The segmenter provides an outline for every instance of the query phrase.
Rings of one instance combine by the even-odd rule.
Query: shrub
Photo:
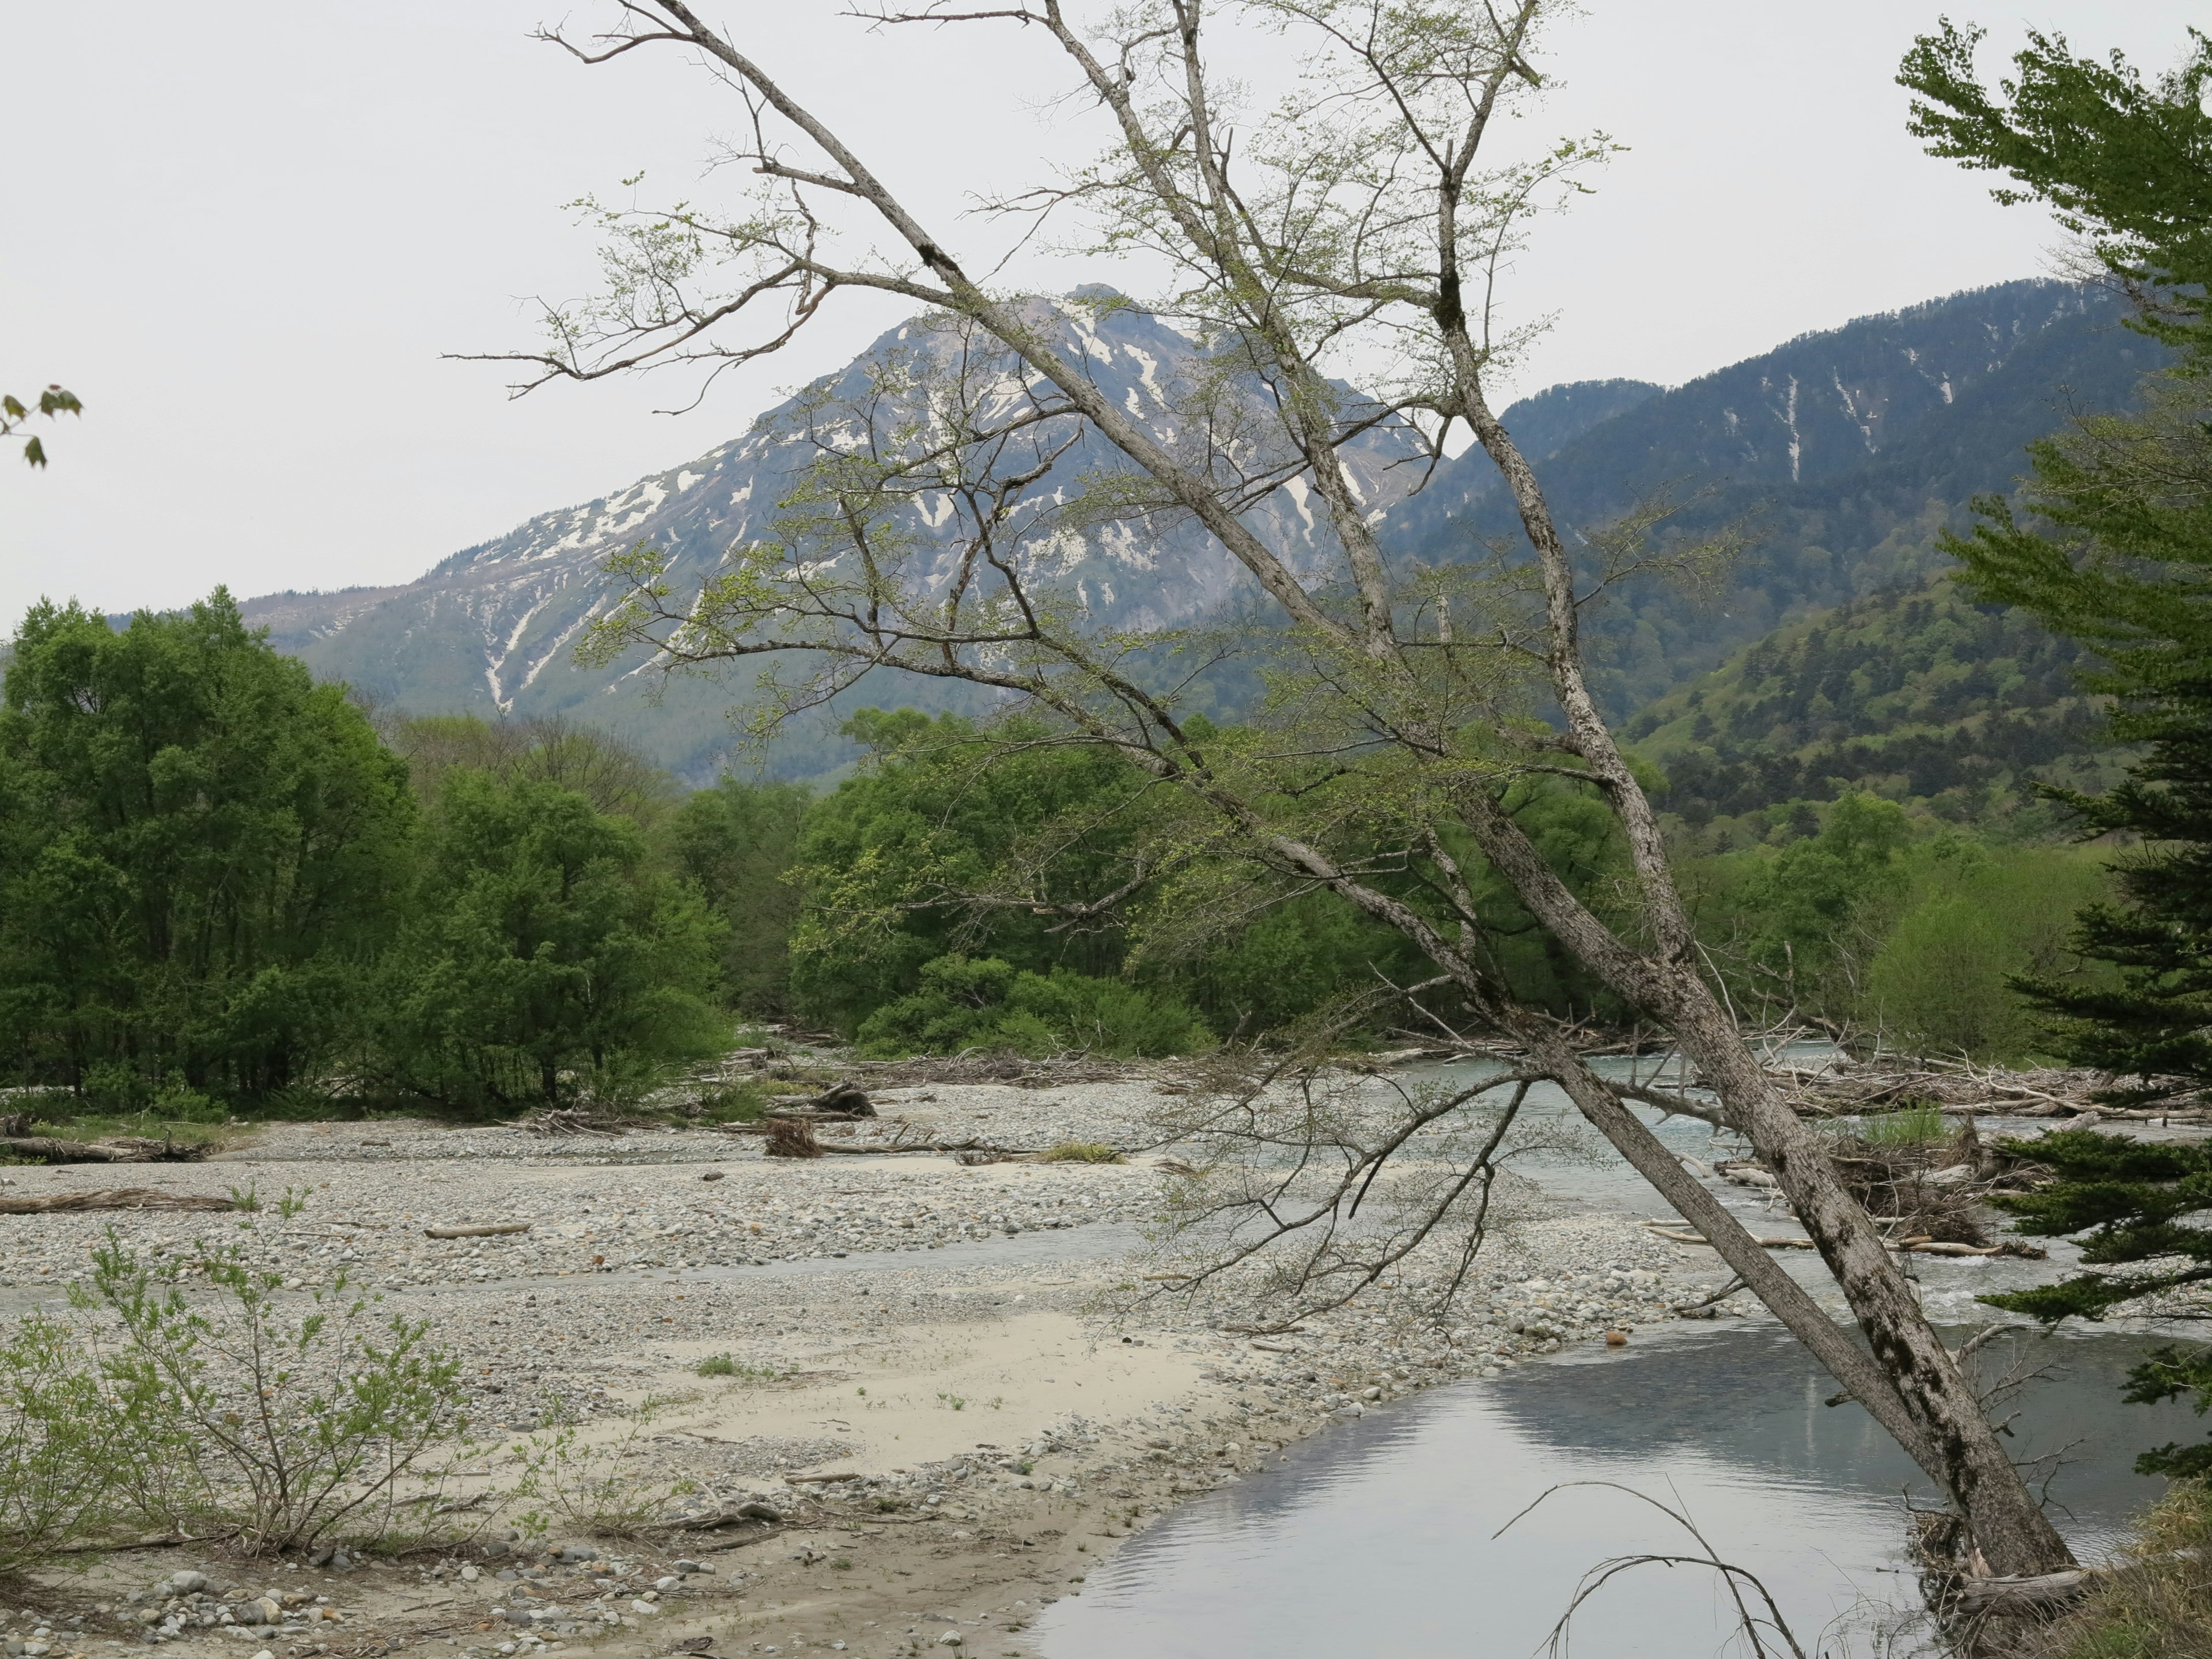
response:
[[[189,1263],[148,1268],[112,1233],[94,1254],[92,1279],[77,1299],[120,1322],[119,1348],[100,1362],[106,1387],[131,1405],[138,1424],[159,1424],[155,1444],[134,1448],[126,1474],[133,1503],[150,1523],[204,1535],[224,1534],[246,1553],[304,1549],[336,1528],[388,1529],[403,1480],[436,1475],[435,1454],[462,1444],[466,1428],[458,1360],[425,1343],[426,1324],[374,1316],[374,1298],[351,1291],[342,1274],[329,1290],[313,1292],[297,1317],[276,1297],[283,1278],[250,1267],[237,1247],[201,1246]],[[185,1296],[180,1281],[188,1273],[216,1293]]]
[[[1120,1164],[1127,1162],[1123,1153],[1113,1146],[1098,1143],[1065,1142],[1057,1145],[1039,1155],[1039,1162],[1072,1162],[1092,1164]]]
[[[981,1048],[1042,1056],[1079,1048],[1113,1054],[1156,1056],[1196,1052],[1212,1041],[1195,1013],[1174,997],[1114,979],[1094,978],[1057,969],[1049,976],[1019,971],[1000,958],[946,955],[922,965],[918,991],[881,1006],[860,1025],[859,1036],[862,1054],[881,1058]]]
[[[635,1539],[659,1520],[671,1500],[698,1492],[697,1484],[684,1478],[665,1483],[641,1477],[622,1468],[623,1459],[646,1451],[637,1442],[655,1418],[660,1403],[648,1399],[632,1420],[629,1432],[612,1443],[595,1444],[582,1441],[574,1423],[557,1423],[514,1444],[513,1454],[523,1470],[509,1496],[514,1500],[537,1502],[544,1506],[515,1516],[516,1523],[527,1534],[542,1537],[558,1522],[596,1535]]]
[[[128,1509],[120,1474],[130,1463],[161,1455],[167,1437],[158,1429],[143,1392],[103,1380],[86,1357],[82,1332],[36,1313],[23,1321],[0,1354],[0,1575],[12,1576],[42,1564],[58,1550],[106,1534],[125,1518]]]

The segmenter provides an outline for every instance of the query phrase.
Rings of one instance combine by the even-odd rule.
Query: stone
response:
[[[716,1569],[711,1565],[689,1559],[680,1559],[675,1565],[675,1571],[679,1574],[713,1574]]]
[[[169,1589],[175,1594],[190,1594],[206,1591],[210,1586],[210,1581],[205,1574],[196,1571],[184,1570],[173,1573],[167,1582]]]
[[[594,1548],[580,1545],[562,1546],[558,1552],[558,1559],[568,1563],[579,1563],[599,1559],[599,1552]]]
[[[1626,1332],[1615,1329],[1607,1331],[1606,1337],[1607,1345],[1610,1347],[1619,1347],[1627,1345],[1628,1337]]]
[[[964,1638],[958,1631],[946,1631],[937,1638],[937,1645],[956,1648],[964,1645]]]
[[[471,1563],[465,1565],[460,1569],[459,1577],[464,1582],[473,1583],[477,1581],[481,1576],[480,1569]]]

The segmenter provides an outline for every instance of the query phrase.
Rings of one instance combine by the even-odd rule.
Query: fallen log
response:
[[[106,1163],[151,1161],[135,1151],[72,1141],[51,1137],[22,1135],[0,1138],[0,1150],[52,1163]]]
[[[460,1224],[443,1227],[426,1227],[424,1232],[426,1237],[437,1239],[449,1239],[486,1237],[523,1233],[530,1231],[533,1224],[527,1222]]]
[[[235,1200],[197,1194],[172,1194],[152,1188],[119,1188],[57,1194],[41,1198],[0,1198],[0,1214],[33,1214],[118,1209],[152,1209],[181,1211],[231,1211],[240,1207]]]
[[[1958,1581],[1957,1593],[1963,1606],[1973,1612],[2051,1607],[2072,1600],[2087,1589],[2099,1575],[2092,1570],[2079,1569],[2050,1574],[2014,1577],[1964,1577]]]

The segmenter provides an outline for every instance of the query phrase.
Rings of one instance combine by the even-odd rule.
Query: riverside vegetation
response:
[[[1973,537],[1948,538],[1980,603],[2011,602],[2094,648],[2119,735],[2144,745],[2116,786],[2068,802],[2095,831],[2146,837],[2112,890],[2100,860],[2035,840],[2030,814],[1978,823],[2005,784],[1925,744],[1899,757],[1837,749],[1850,709],[1914,688],[1914,666],[1880,658],[1821,671],[1836,690],[1768,708],[1769,659],[1740,665],[1727,734],[1759,736],[1787,762],[1680,763],[1698,793],[1670,822],[1663,766],[1616,748],[1575,654],[1576,579],[1525,462],[1487,410],[1456,285],[1393,294],[1457,353],[1450,395],[1408,390],[1394,411],[1467,419],[1517,497],[1550,598],[1543,672],[1569,733],[1553,745],[1520,714],[1523,680],[1473,667],[1447,616],[1516,617],[1513,586],[1443,580],[1404,596],[1437,629],[1433,684],[1348,501],[1329,500],[1360,612],[1302,588],[1232,519],[1218,489],[1159,453],[908,226],[963,344],[1024,356],[1072,401],[1039,419],[1087,419],[1237,552],[1297,624],[1274,647],[1343,700],[1296,719],[1175,717],[1011,585],[1035,624],[1012,719],[864,714],[848,728],[872,751],[863,774],[820,800],[731,783],[682,800],[595,733],[374,719],[248,635],[226,598],[122,630],[72,608],[35,610],[19,637],[0,726],[0,993],[27,1121],[87,1110],[191,1123],[246,1110],[416,1101],[465,1115],[568,1101],[633,1108],[727,1043],[734,1000],[832,1024],[879,1056],[975,1048],[1159,1055],[1295,1036],[1364,1038],[1408,1013],[1400,994],[1347,1006],[1346,981],[1449,983],[1453,1012],[1514,1038],[1578,1106],[1635,1160],[1638,1126],[1558,1030],[1562,1019],[1668,1024],[1768,1164],[1881,1347],[1917,1358],[1878,1374],[1771,1282],[1759,1251],[1727,1256],[1958,1499],[2002,1572],[2063,1562],[2065,1545],[2031,1507],[1866,1221],[1742,1049],[1735,1001],[1986,1056],[2051,1050],[2152,1083],[2205,1079],[2202,1039],[2202,238],[2138,201],[2142,167],[2081,181],[2045,141],[2043,96],[2142,124],[2141,85],[2038,39],[2016,109],[1994,112],[1970,77],[1972,38],[1947,32],[1907,63],[1937,152],[2005,169],[2087,228],[2112,274],[2152,293],[2141,324],[2183,357],[2143,410],[2042,448],[2026,509],[1990,501]],[[126,1334],[123,1357],[65,1363],[53,1328],[24,1327],[22,1444],[60,1455],[144,1399],[225,1449],[233,1538],[313,1542],[332,1493],[366,1504],[456,1433],[444,1360],[416,1355],[404,1322],[378,1345],[318,1316],[278,1329],[262,1282],[236,1261],[199,1260],[197,1276],[231,1298],[240,1380],[207,1382],[193,1367],[210,1316],[161,1294],[118,1247],[97,1260],[90,1295]],[[1157,171],[1116,183],[1152,234],[1193,242],[1222,326],[1297,386],[1291,437],[1326,483],[1340,437],[1296,320],[1250,314],[1242,249],[1184,214],[1186,189],[1218,195],[1227,155],[1206,155],[1194,183]],[[652,647],[693,665],[774,648],[894,658],[907,647],[827,635],[751,643],[759,593],[743,580],[675,605],[644,550],[613,568],[629,592],[592,648]],[[2030,1219],[2104,1225],[2113,1263],[2150,1257],[2198,1172],[2132,1167],[2125,1207],[2063,1189]],[[903,455],[872,472],[830,465],[793,506],[793,545],[837,534],[842,509],[914,483]],[[1374,723],[1409,735],[1355,806],[1334,807],[1311,750]],[[2203,142],[2201,60],[2152,100],[2157,139],[2194,157]],[[257,1405],[291,1385],[261,1365],[284,1345],[329,1361],[355,1397],[309,1380],[296,1418]],[[1475,51],[1456,84],[1489,104],[1523,67],[1517,31]],[[27,1536],[71,1536],[112,1522],[54,1507],[50,1482],[23,1513]],[[181,1523],[219,1507],[190,1482],[116,1512]],[[2073,932],[2004,897],[2026,880],[2082,904]],[[993,624],[945,623],[943,659],[996,649]],[[1671,1164],[1637,1164],[1689,1214],[1706,1197]],[[2106,1155],[2094,1139],[2053,1149],[2087,1191]],[[676,38],[759,74],[675,4]],[[1644,562],[1643,526],[1605,553],[1608,580]],[[2107,1305],[2081,1290],[2023,1309],[2051,1318]],[[2133,1627],[2107,1607],[2085,1639],[2112,1644]],[[1346,73],[1393,87],[1401,65],[1368,58]],[[1095,87],[1134,130],[1144,121],[1109,76]],[[2158,1385],[2212,1393],[2178,1358]],[[2042,672],[1994,676],[1989,691],[2049,685]],[[1672,567],[1693,576],[1706,550],[1674,549]],[[258,1412],[283,1432],[231,1436]],[[1687,743],[1721,731],[1699,707]],[[1698,1223],[1726,1255],[1723,1213]],[[364,1477],[364,1441],[392,1473]]]

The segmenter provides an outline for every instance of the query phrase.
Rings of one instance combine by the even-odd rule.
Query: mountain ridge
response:
[[[1962,521],[1970,495],[2010,489],[2027,441],[2058,424],[2055,387],[2099,407],[2123,402],[2157,349],[2118,328],[2118,307],[2095,291],[2032,280],[1982,289],[1810,333],[1674,388],[1622,380],[1566,383],[1518,400],[1504,416],[1529,452],[1564,525],[1577,535],[1670,484],[1689,498],[1661,536],[1682,541],[1753,523],[1729,589],[1715,602],[1649,584],[1594,614],[1589,631],[1595,678],[1616,714],[1628,714],[1792,617],[1923,577],[1939,566],[1936,532]],[[715,569],[732,543],[763,533],[787,468],[778,434],[799,398],[763,413],[744,435],[593,501],[554,510],[453,554],[409,585],[259,596],[241,606],[279,647],[407,711],[571,714],[626,734],[695,782],[712,775],[733,740],[723,713],[743,693],[696,679],[655,684],[635,659],[603,672],[578,669],[571,649],[606,599],[597,576],[605,556],[645,539],[669,554],[679,588]],[[1205,620],[1239,592],[1241,574],[1218,545],[1188,525],[1108,526],[1069,547],[1060,574],[1099,620],[1141,629]],[[1455,459],[1410,497],[1402,447],[1379,434],[1352,455],[1356,483],[1394,559],[1460,557],[1485,535],[1511,533],[1510,511],[1478,449]],[[1172,428],[1192,342],[1096,289],[1038,307],[1103,390],[1160,428]],[[1296,564],[1309,568],[1328,550],[1323,528],[1294,478],[1253,511],[1257,527]],[[774,775],[808,776],[846,759],[834,711],[819,712],[770,758]],[[851,393],[868,354],[800,394],[817,399]],[[864,686],[847,703],[915,701],[914,689]],[[902,349],[919,320],[884,334],[870,353]]]

